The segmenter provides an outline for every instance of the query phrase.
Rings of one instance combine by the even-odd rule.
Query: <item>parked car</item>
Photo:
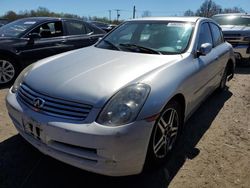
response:
[[[92,45],[101,37],[106,33],[104,31],[86,22],[74,19],[40,17],[34,18],[26,18],[17,20],[6,25],[0,28],[0,86],[2,86],[11,83],[15,79],[19,72],[21,70],[28,65],[40,59],[53,55],[67,51]]]
[[[107,23],[95,21],[90,21],[90,23],[98,27],[107,32],[109,32],[115,28],[116,27],[118,26],[116,25]]]
[[[232,44],[233,48],[234,48],[235,56],[239,63],[250,64],[250,14],[240,13],[236,14],[220,14],[213,16],[213,18],[222,28],[225,40]]]
[[[220,27],[210,19],[194,17],[165,17],[161,18],[147,18],[127,21],[106,36],[95,45],[47,58],[29,66],[19,75],[5,99],[10,117],[18,131],[26,140],[43,153],[71,165],[93,172],[113,176],[120,176],[140,173],[144,168],[163,162],[174,146],[184,124],[205,98],[216,89],[224,89],[227,81],[233,77],[235,62],[232,46],[224,40]]]
[[[0,27],[1,27],[9,22],[7,19],[0,19]]]

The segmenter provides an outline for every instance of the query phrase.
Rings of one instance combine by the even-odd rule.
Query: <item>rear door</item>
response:
[[[66,36],[66,44],[72,49],[80,48],[84,47],[89,46],[95,43],[102,34],[95,34],[95,31],[87,24],[83,22],[76,20],[65,20],[64,22],[64,26],[66,31],[67,38]]]
[[[217,60],[213,65],[213,69],[218,71],[217,72],[215,79],[212,81],[214,81],[211,86],[215,85],[216,86],[220,81],[226,64],[228,60],[228,55],[229,50],[227,46],[224,41],[223,34],[220,28],[215,24],[210,22],[209,24],[211,29],[213,40],[213,48],[216,54]]]

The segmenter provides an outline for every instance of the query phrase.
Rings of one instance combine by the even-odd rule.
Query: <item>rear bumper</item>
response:
[[[72,123],[41,114],[30,109],[18,101],[15,94],[9,92],[6,98],[6,102],[9,114],[16,128],[22,137],[43,153],[61,161],[76,167],[89,171],[105,175],[114,176],[122,176],[136,174],[140,173],[143,168],[149,141],[154,122],[139,121],[126,125],[118,127],[111,127],[103,126],[95,122],[90,124]],[[39,133],[32,133],[28,131],[26,125],[32,125],[32,129],[39,129]]]

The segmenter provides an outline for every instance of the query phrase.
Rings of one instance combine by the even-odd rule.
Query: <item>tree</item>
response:
[[[188,10],[184,12],[184,16],[195,16],[195,13],[189,9],[190,10]]]
[[[147,10],[145,11],[143,11],[142,16],[143,17],[150,17],[151,16],[151,12]]]
[[[244,13],[245,12],[242,8],[234,7],[232,8],[225,8],[223,11],[223,13]]]
[[[197,11],[196,14],[197,16],[206,17],[212,17],[212,16],[221,12],[221,6],[216,4],[216,3],[211,0],[205,0]]]
[[[11,21],[18,19],[18,15],[13,11],[9,11],[2,17]]]

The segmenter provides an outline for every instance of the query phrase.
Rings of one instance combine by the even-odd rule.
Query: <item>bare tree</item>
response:
[[[196,14],[197,16],[206,17],[212,17],[212,16],[221,12],[221,6],[217,4],[211,0],[205,0],[197,11]]]
[[[184,12],[184,16],[195,16],[195,13],[189,9],[190,10],[188,10]]]

